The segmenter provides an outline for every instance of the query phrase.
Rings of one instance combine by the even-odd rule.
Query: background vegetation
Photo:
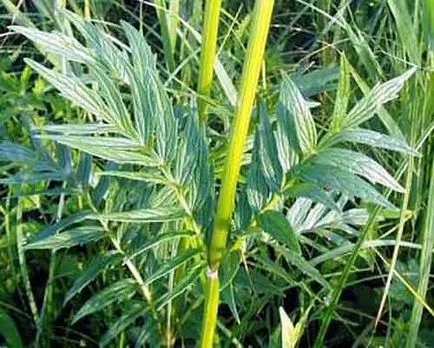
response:
[[[202,79],[201,46],[204,3],[200,0],[142,1],[98,0],[49,0],[23,1],[1,0],[0,5],[1,48],[0,71],[0,344],[10,347],[197,346],[201,334],[207,263],[214,264],[207,255],[225,165],[234,161],[228,157],[229,135],[236,111],[249,36],[254,30],[254,0],[222,0],[217,45],[217,60],[211,86]],[[258,86],[244,153],[228,243],[219,269],[220,301],[214,346],[323,347],[433,347],[434,337],[432,266],[434,227],[434,3],[430,0],[317,0],[276,0]]]

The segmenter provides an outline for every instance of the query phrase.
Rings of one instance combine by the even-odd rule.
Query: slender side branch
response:
[[[231,131],[227,159],[223,174],[221,191],[219,197],[212,236],[208,252],[208,261],[207,284],[205,298],[205,305],[201,341],[201,347],[212,347],[213,339],[216,326],[219,297],[219,291],[218,270],[224,253],[226,249],[226,243],[235,202],[236,189],[243,155],[243,151],[246,140],[260,73],[274,5],[274,0],[256,0],[246,58],[243,68],[240,93],[240,97]]]

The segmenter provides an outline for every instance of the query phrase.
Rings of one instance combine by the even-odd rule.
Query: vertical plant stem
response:
[[[406,182],[405,191],[401,208],[400,220],[399,223],[396,237],[396,241],[393,252],[390,268],[384,289],[383,294],[377,314],[375,324],[377,326],[381,318],[383,311],[392,282],[393,277],[398,259],[399,252],[405,225],[406,221],[406,214],[409,204],[410,195],[413,176],[414,161],[411,156],[409,159],[409,165]]]
[[[43,333],[48,338],[51,336],[52,330],[53,298],[53,292],[55,276],[55,272],[57,263],[56,251],[52,249],[51,256],[49,266],[48,278],[45,289],[43,302],[42,307],[40,311],[40,317],[39,324],[37,329],[37,333],[36,342],[39,342],[41,340]],[[60,197],[57,209],[56,218],[56,224],[61,220],[65,203],[65,194],[62,193]],[[62,188],[66,188],[66,183],[62,184]]]
[[[202,38],[201,57],[198,85],[198,92],[201,97],[198,102],[198,108],[200,120],[205,122],[207,118],[206,114],[207,104],[205,98],[210,96],[210,93],[212,84],[216,50],[219,21],[221,6],[221,0],[207,0],[205,7]]]
[[[217,318],[219,302],[219,294],[220,286],[218,276],[218,272],[212,272],[210,269],[207,274],[207,279],[205,297],[204,309],[203,318],[202,333],[200,347],[204,348],[213,346],[214,335],[217,322]]]
[[[326,28],[328,23],[328,19],[320,13],[317,15],[319,16],[318,21],[319,31],[322,35],[321,36],[322,41],[324,41],[322,49],[322,56],[323,64],[324,66],[328,66],[333,60],[333,50],[332,50],[330,45],[326,42],[327,38],[327,35],[323,36],[325,34],[324,32]],[[331,0],[320,0],[319,3],[320,8],[326,13],[330,13],[331,4]]]
[[[35,325],[38,327],[39,323],[39,315],[38,310],[34,296],[32,290],[29,276],[26,261],[25,252],[23,247],[24,241],[24,237],[22,227],[22,203],[19,197],[16,210],[16,239],[18,256],[20,267],[21,273],[21,277],[24,284],[25,291]]]
[[[84,16],[85,20],[90,20],[91,18],[90,1],[91,0],[85,0],[84,5]]]
[[[421,298],[425,298],[428,288],[432,259],[432,253],[434,242],[434,161],[433,159],[428,202],[428,205],[426,211],[426,217],[425,226],[423,232],[422,250],[420,258],[420,279],[417,291]],[[414,301],[411,318],[409,322],[410,324],[410,329],[408,337],[407,346],[408,348],[416,346],[419,328],[423,312],[423,305],[418,301]]]
[[[170,2],[169,9],[169,22],[168,20],[169,26],[169,33],[171,41],[171,46],[173,50],[175,49],[177,41],[177,34],[179,26],[180,20],[179,22],[180,0],[173,0]]]
[[[254,14],[245,63],[243,67],[240,96],[235,116],[234,123],[231,130],[228,153],[222,180],[222,186],[218,202],[215,223],[209,253],[209,262],[211,269],[217,269],[225,250],[230,221],[234,206],[236,190],[246,138],[247,136],[257,86],[270,24],[274,0],[258,0],[255,5]]]
[[[155,2],[157,6],[156,7],[157,16],[160,24],[163,45],[166,61],[167,67],[170,73],[175,70],[174,47],[172,45],[173,40],[170,36],[170,30],[165,0],[156,0]]]
[[[230,135],[229,146],[226,163],[223,174],[221,191],[219,197],[212,236],[208,251],[208,267],[204,314],[201,341],[201,347],[212,347],[213,340],[216,324],[219,299],[219,288],[218,271],[225,249],[230,226],[230,222],[234,207],[236,191],[244,148],[246,140],[260,73],[274,5],[274,0],[256,0],[246,58],[243,67],[239,101]]]
[[[381,209],[378,205],[370,215],[369,219],[366,224],[355,245],[354,246],[351,254],[347,261],[337,284],[334,288],[329,304],[321,320],[319,331],[314,343],[314,348],[323,348],[326,334],[329,326],[332,320],[340,298],[352,268],[358,256],[362,246],[374,224]]]
[[[420,297],[424,299],[426,298],[431,271],[432,257],[432,252],[434,244],[434,157],[432,157],[431,173],[428,197],[428,204],[426,209],[425,222],[422,234],[422,250],[420,256],[419,281],[417,292]],[[416,346],[420,324],[422,319],[423,311],[423,305],[418,301],[414,301],[411,316],[409,323],[410,327],[406,347],[411,348]],[[431,35],[434,39],[434,4],[426,2],[425,14],[431,21],[427,21],[426,34],[428,45],[428,66],[433,72],[434,68],[434,45],[428,40]],[[431,109],[426,106],[430,103],[430,94],[434,88],[434,73],[429,72],[426,80],[430,86],[425,95],[425,112],[430,112]],[[428,149],[434,149],[434,143],[428,145]],[[429,115],[433,119],[434,113]],[[434,153],[428,150],[427,153]]]

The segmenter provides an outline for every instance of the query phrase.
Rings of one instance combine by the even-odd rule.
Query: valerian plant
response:
[[[225,239],[211,255],[217,198],[221,194],[222,164],[211,162],[219,150],[226,147],[226,139],[211,141],[210,130],[198,115],[195,97],[176,103],[171,99],[160,78],[155,57],[141,33],[128,23],[121,24],[125,41],[115,38],[98,26],[67,11],[61,11],[62,16],[73,28],[68,34],[15,26],[11,29],[26,36],[46,52],[60,57],[69,64],[62,72],[29,59],[25,61],[66,98],[85,112],[85,119],[68,124],[51,124],[32,126],[32,138],[37,147],[33,149],[9,142],[0,142],[0,160],[17,163],[22,169],[12,177],[1,179],[6,184],[56,182],[63,186],[62,195],[73,195],[68,189],[80,190],[82,211],[60,219],[23,244],[22,251],[37,249],[58,250],[91,243],[107,243],[108,247],[97,254],[65,294],[64,305],[68,305],[79,293],[111,268],[125,268],[128,273],[119,273],[104,281],[105,288],[91,296],[74,315],[73,323],[113,306],[119,315],[99,341],[105,346],[124,331],[136,346],[199,342],[201,323],[210,319],[203,315],[202,303],[214,294],[207,292],[207,277],[218,277],[217,300],[205,311],[216,317],[219,303],[229,310],[215,322],[202,326],[211,333],[202,335],[202,346],[212,346],[215,326],[221,342],[236,342],[244,340],[243,331],[272,296],[283,299],[285,290],[298,287],[300,292],[300,325],[305,325],[311,304],[318,303],[325,307],[333,288],[318,266],[323,262],[351,250],[350,240],[369,219],[370,205],[380,206],[384,213],[395,208],[375,187],[376,183],[396,192],[404,191],[397,180],[376,161],[350,144],[362,144],[412,156],[417,154],[404,140],[364,128],[363,124],[375,116],[387,102],[395,98],[413,73],[413,69],[387,82],[379,84],[351,107],[350,66],[343,56],[335,107],[328,126],[316,124],[312,110],[321,106],[307,100],[290,76],[283,74],[277,106],[272,108],[260,98],[253,113],[254,121],[248,135],[249,121],[242,128],[253,141],[252,149],[240,142],[241,149],[236,158],[226,157],[226,175],[232,163],[242,164],[240,181],[236,172],[233,185],[234,213],[230,208]],[[290,319],[282,309],[270,308],[271,313],[282,318],[282,327],[289,327]],[[257,81],[241,86],[249,89],[253,103]],[[270,340],[261,343],[272,345],[279,341],[276,332],[269,332]],[[53,142],[62,156],[55,158],[49,155]],[[266,11],[258,5],[258,22],[267,10],[271,17],[272,4]],[[308,295],[310,302],[302,302],[303,295]],[[237,138],[236,128],[231,136]]]

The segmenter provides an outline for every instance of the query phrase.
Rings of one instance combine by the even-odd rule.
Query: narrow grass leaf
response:
[[[423,299],[427,298],[427,292],[429,287],[431,270],[432,268],[432,254],[434,242],[434,160],[432,166],[428,199],[428,205],[426,209],[425,224],[422,236],[422,251],[420,257],[420,261],[419,282],[417,292]],[[414,301],[411,316],[409,334],[409,338],[407,343],[407,347],[411,347],[415,345],[423,315],[423,304],[418,301]]]
[[[408,56],[413,64],[420,65],[421,55],[419,44],[418,35],[417,31],[412,19],[406,2],[398,0],[388,0],[387,2],[395,20],[397,30],[403,46]]]

